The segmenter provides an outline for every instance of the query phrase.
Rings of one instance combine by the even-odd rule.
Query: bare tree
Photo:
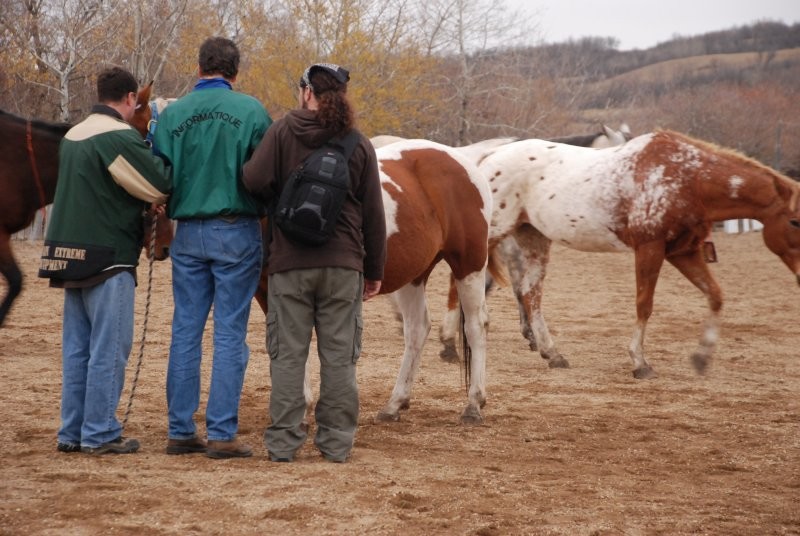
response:
[[[112,45],[120,28],[126,22],[119,17],[116,0],[21,0],[22,20],[11,20],[5,10],[0,18],[0,25],[10,34],[17,45],[34,59],[38,72],[51,75],[43,80],[28,78],[26,82],[53,90],[59,97],[59,109],[58,118],[63,122],[71,119],[72,86],[86,76],[80,69],[108,56],[106,52]]]
[[[446,62],[446,67],[438,72],[433,82],[445,97],[441,104],[447,111],[444,117],[449,117],[448,133],[441,130],[433,136],[453,145],[464,145],[482,137],[487,128],[496,130],[513,129],[513,124],[499,122],[483,113],[488,102],[496,107],[498,101],[515,93],[507,84],[516,78],[513,72],[514,66],[498,59],[513,61],[518,58],[513,53],[499,54],[522,44],[531,42],[536,34],[536,26],[527,12],[509,10],[504,0],[422,0],[419,4],[419,31],[428,55],[437,55]]]

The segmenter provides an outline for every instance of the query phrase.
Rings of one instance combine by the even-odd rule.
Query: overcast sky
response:
[[[752,23],[764,19],[784,22],[788,24],[800,22],[800,0],[561,0],[506,0],[508,6],[514,9],[522,9],[534,15],[533,19],[539,22],[539,34],[543,40],[550,43],[591,36],[618,38],[620,50],[643,49],[668,40],[677,35],[690,36]]]

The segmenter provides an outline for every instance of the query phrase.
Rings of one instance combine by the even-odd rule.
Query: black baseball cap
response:
[[[306,68],[301,78],[300,83],[301,86],[305,87],[307,86],[313,88],[310,82],[311,73],[315,70],[323,70],[330,74],[338,81],[343,84],[345,84],[350,80],[349,71],[338,65],[330,63],[315,63]]]

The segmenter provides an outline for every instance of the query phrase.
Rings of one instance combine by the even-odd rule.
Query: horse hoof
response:
[[[483,423],[483,418],[481,414],[479,409],[472,406],[468,406],[464,411],[461,416],[461,423],[464,425],[479,425]]]
[[[449,363],[456,363],[460,362],[460,357],[455,347],[455,344],[451,341],[442,342],[444,346],[439,355],[442,360]]]
[[[645,366],[647,367],[642,367],[634,370],[633,375],[635,379],[653,379],[658,377],[657,373],[649,366]]]
[[[570,368],[569,362],[560,355],[554,358],[548,358],[548,368],[557,368],[566,369]]]
[[[381,411],[376,415],[375,420],[377,422],[384,422],[382,423],[391,422],[400,422],[400,413],[393,414]]]
[[[538,347],[535,341],[529,341],[529,349],[533,352],[534,352],[538,351]]]
[[[709,364],[709,360],[707,356],[698,353],[694,353],[690,358],[693,366],[698,374],[703,375],[706,373]]]

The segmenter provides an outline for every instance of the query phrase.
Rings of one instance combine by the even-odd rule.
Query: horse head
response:
[[[623,123],[618,131],[604,124],[602,125],[601,130],[590,146],[593,148],[604,148],[622,145],[631,139],[632,137],[630,130],[627,124]]]
[[[796,276],[798,284],[800,286],[800,183],[776,174],[774,178],[774,182],[779,201],[777,205],[778,209],[762,220],[764,227],[762,234],[766,246],[783,261]]]
[[[156,126],[158,123],[158,111],[164,106],[159,106],[156,102],[150,99],[153,89],[153,81],[151,80],[149,84],[140,89],[136,96],[136,109],[133,113],[133,117],[130,122],[132,127],[138,130],[147,145],[153,147],[153,137],[156,132]]]
[[[148,258],[151,258],[151,246],[154,260],[164,260],[168,258],[170,245],[174,237],[174,233],[173,222],[166,217],[163,207],[151,206],[149,209],[145,210],[143,215],[144,239],[144,246],[147,252]],[[155,222],[155,229],[152,228]]]

